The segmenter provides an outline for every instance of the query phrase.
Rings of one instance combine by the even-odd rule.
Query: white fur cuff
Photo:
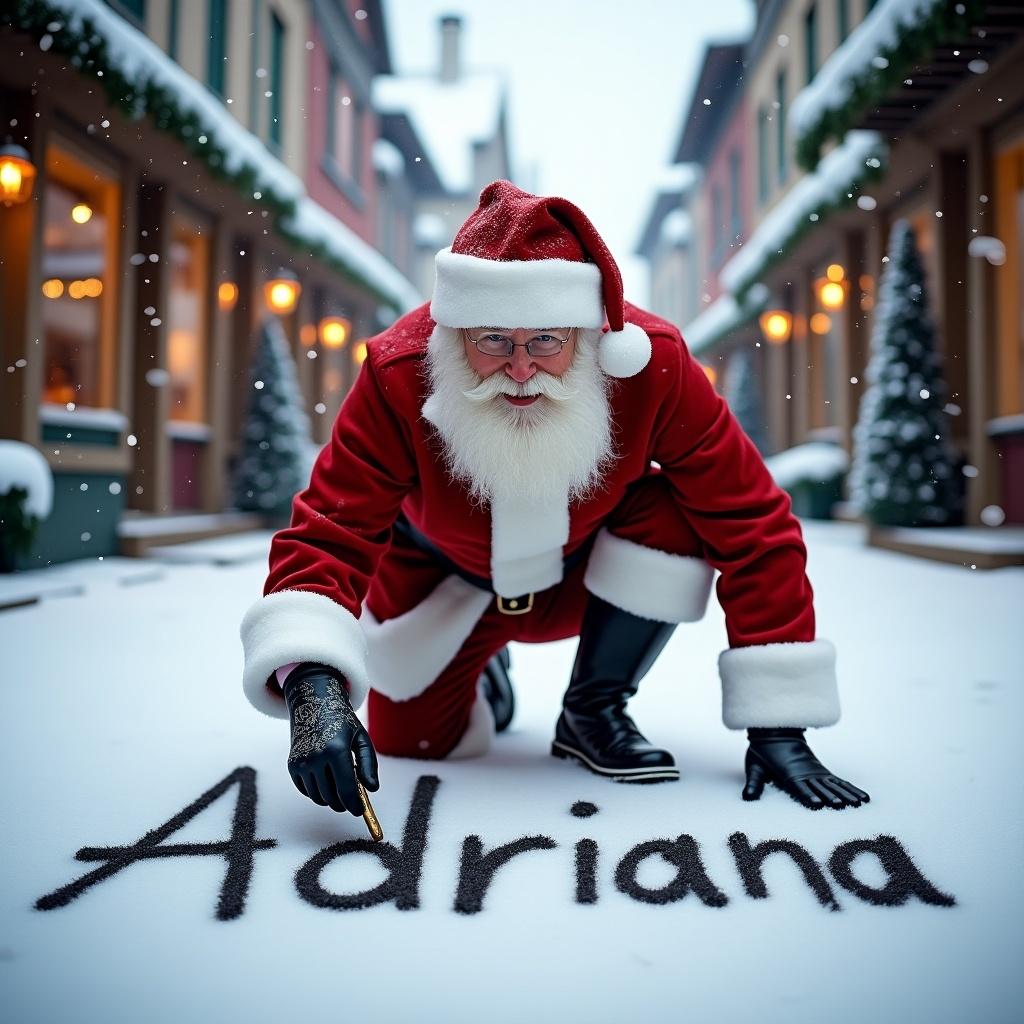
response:
[[[493,260],[452,252],[449,246],[435,256],[435,284],[430,310],[434,322],[450,327],[479,327],[534,328],[568,326],[599,329],[604,322],[600,271],[596,264],[557,259],[514,261]]]
[[[349,687],[352,706],[357,710],[366,699],[369,683],[366,667],[366,644],[359,621],[344,608],[327,597],[313,591],[285,590],[261,598],[248,609],[241,623],[240,632],[244,653],[243,689],[246,696],[257,709],[273,717],[288,718],[285,702],[266,686],[267,681],[277,668],[292,662],[314,662],[330,666],[344,675]]]
[[[612,605],[642,618],[669,623],[696,622],[704,616],[714,577],[714,570],[703,558],[676,555],[651,548],[620,538],[603,528],[599,533],[589,559],[583,583],[588,591]]]
[[[835,667],[836,653],[834,645],[824,638],[809,642],[768,644],[724,650],[719,657],[719,670],[723,694],[723,722],[729,729],[744,729],[752,727],[817,727],[835,724],[841,718]]]

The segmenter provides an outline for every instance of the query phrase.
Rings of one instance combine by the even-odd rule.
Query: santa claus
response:
[[[869,796],[833,774],[810,752],[803,730],[834,724],[839,718],[834,646],[817,635],[801,527],[758,454],[671,324],[625,302],[617,264],[587,216],[565,199],[531,196],[505,180],[489,184],[450,248],[438,253],[433,298],[367,344],[367,358],[313,471],[309,487],[295,498],[291,525],[274,536],[265,591],[243,619],[244,689],[252,704],[268,714],[290,718],[292,742],[288,765],[297,789],[320,805],[363,814],[357,779],[371,792],[379,788],[377,754],[433,759],[480,756],[511,720],[514,704],[506,645],[579,637],[578,651],[554,730],[551,753],[619,782],[656,782],[680,777],[671,753],[647,741],[625,707],[678,624],[702,619],[715,574],[730,645],[719,658],[725,726],[749,731],[744,799],[757,799],[770,781],[809,808],[860,806]],[[366,729],[353,712],[367,703]]]

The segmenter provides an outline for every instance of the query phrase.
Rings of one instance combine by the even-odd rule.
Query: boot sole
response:
[[[678,768],[672,767],[624,769],[611,769],[600,766],[591,761],[581,752],[555,739],[552,743],[551,754],[561,759],[574,760],[595,774],[621,782],[630,783],[649,783],[665,781],[677,781],[681,778]]]

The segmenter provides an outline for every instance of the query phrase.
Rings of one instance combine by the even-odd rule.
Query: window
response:
[[[146,4],[145,0],[107,0],[109,6],[119,13],[126,16],[140,26],[144,25]]]
[[[777,179],[780,184],[784,183],[787,173],[786,132],[786,95],[785,68],[778,72],[776,80],[776,109]]]
[[[805,15],[805,33],[806,80],[808,84],[814,79],[817,69],[816,29],[817,13],[816,3],[812,3]]]
[[[167,335],[167,366],[170,392],[169,417],[172,421],[206,422],[206,359],[207,355],[210,252],[208,233],[202,223],[177,210],[171,216],[170,277],[166,323]]]
[[[769,134],[768,130],[769,116],[765,107],[761,106],[758,111],[757,120],[757,149],[758,171],[758,198],[760,203],[764,203],[768,199],[769,189]]]
[[[207,83],[217,95],[223,96],[225,92],[226,63],[227,15],[227,0],[209,0]]]
[[[731,216],[729,245],[735,245],[742,235],[741,182],[741,164],[740,153],[738,149],[734,149],[730,152],[729,160],[730,202]]]
[[[712,190],[712,223],[711,228],[712,250],[712,261],[717,262],[722,254],[725,229],[721,189],[716,183]]]
[[[169,56],[174,60],[178,60],[178,55],[179,35],[178,31],[179,19],[179,0],[169,0],[168,9],[168,46],[167,51]]]
[[[363,135],[365,106],[353,92],[338,67],[332,67],[328,91],[327,122],[325,134],[325,148],[326,164],[336,183],[342,188],[348,183],[359,185],[362,176],[363,154]]]
[[[284,60],[285,26],[276,13],[271,13],[270,52],[270,99],[268,137],[270,142],[276,147],[280,148],[282,137],[282,96],[284,85]]]
[[[1024,414],[1024,304],[1019,300],[1024,291],[1024,140],[997,154],[994,167],[995,193],[996,237],[1003,241],[1005,248],[1005,259],[995,267],[997,304],[996,317],[998,343],[997,350],[998,379],[996,385],[996,416]]]
[[[46,156],[46,180],[42,198],[43,237],[41,322],[44,366],[43,402],[102,408],[115,408],[115,330],[120,192],[117,182],[59,143],[49,145]]]
[[[838,42],[841,44],[847,37],[849,33],[849,0],[837,0]]]

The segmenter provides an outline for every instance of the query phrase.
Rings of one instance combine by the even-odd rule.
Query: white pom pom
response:
[[[604,373],[612,377],[625,378],[632,377],[645,368],[651,357],[651,342],[644,330],[636,324],[625,323],[622,332],[605,332],[599,343],[599,364]]]

